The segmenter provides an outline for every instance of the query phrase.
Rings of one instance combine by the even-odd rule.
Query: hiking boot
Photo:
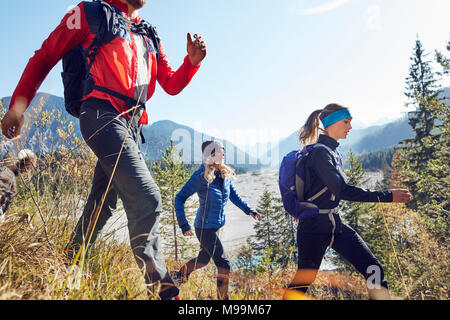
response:
[[[383,287],[375,289],[368,289],[369,296],[369,300],[390,300],[392,299],[390,295],[389,290]]]

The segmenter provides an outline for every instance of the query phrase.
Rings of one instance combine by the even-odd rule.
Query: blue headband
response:
[[[321,120],[324,127],[325,128],[343,119],[350,118],[352,117],[348,109],[344,108],[346,109],[341,109],[328,115],[322,119]]]

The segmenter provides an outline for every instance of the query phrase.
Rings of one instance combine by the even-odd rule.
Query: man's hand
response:
[[[408,190],[404,189],[392,189],[391,191],[393,195],[393,202],[395,202],[406,203],[410,201],[412,196]]]
[[[195,66],[199,64],[205,57],[207,53],[206,46],[206,45],[201,35],[195,34],[194,35],[195,40],[193,41],[189,32],[187,35],[187,50],[190,61],[193,66]]]
[[[24,114],[26,107],[26,102],[24,98],[17,98],[16,102],[13,107],[9,110],[3,118],[1,122],[2,131],[3,135],[10,139],[14,138],[20,135],[21,128],[24,122]]]
[[[192,230],[189,230],[185,232],[184,235],[185,236],[193,236],[193,234]]]

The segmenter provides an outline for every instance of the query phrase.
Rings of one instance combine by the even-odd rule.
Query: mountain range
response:
[[[205,140],[216,139],[222,141],[226,149],[226,162],[233,165],[236,169],[254,170],[258,170],[262,167],[257,158],[253,157],[236,146],[232,142],[211,136],[197,131],[187,126],[179,124],[169,120],[162,120],[143,127],[143,133],[146,143],[141,146],[141,150],[146,160],[150,160],[157,161],[162,159],[162,153],[170,144],[171,138],[179,151],[183,151],[183,161],[187,163],[196,163],[200,164],[202,162],[201,149],[201,145]],[[21,134],[21,139],[20,144],[37,152],[51,152],[56,150],[56,146],[62,142],[57,132],[58,123],[56,119],[60,113],[62,119],[66,119],[73,124],[74,135],[81,139],[81,134],[78,120],[70,115],[66,112],[63,98],[45,93],[38,93],[32,101],[25,114],[25,124],[30,124],[29,128],[23,128]],[[30,123],[29,119],[36,119],[43,121],[48,118],[49,122],[48,126]],[[0,100],[4,108],[8,108],[12,97],[5,97]],[[36,118],[36,114],[40,115]],[[7,149],[6,145],[3,149]]]
[[[405,116],[384,124],[371,126],[363,128],[359,122],[357,122],[357,128],[350,131],[347,138],[340,142],[339,149],[344,156],[349,150],[358,155],[388,149],[397,145],[399,141],[409,138],[414,136],[414,132],[408,122],[407,114]],[[274,156],[281,161],[282,157],[289,152],[300,148],[297,130],[287,137],[271,144],[275,146],[262,157],[266,159]],[[450,103],[450,87],[446,87],[441,94],[441,98],[445,98],[446,104]],[[253,149],[257,148],[261,149],[261,143],[256,146],[252,146]],[[352,122],[356,120],[355,118]]]
[[[293,150],[300,148],[296,132],[279,141],[253,146],[244,146],[238,147],[231,142],[219,138],[211,137],[188,126],[176,123],[169,120],[162,120],[143,127],[143,134],[147,142],[141,146],[141,151],[146,159],[155,161],[162,159],[162,153],[170,144],[171,139],[179,151],[183,151],[183,161],[187,163],[201,163],[201,143],[206,140],[217,139],[222,141],[226,149],[226,163],[231,164],[235,167],[250,170],[257,170],[263,167],[277,167],[283,156]],[[38,152],[50,152],[61,142],[57,131],[57,122],[55,118],[59,112],[61,117],[73,122],[74,134],[81,138],[78,120],[69,115],[65,110],[64,99],[47,93],[38,93],[31,103],[26,113],[26,117],[30,118],[34,113],[38,113],[41,120],[48,118],[50,125],[45,127],[45,131],[35,125],[30,125],[28,132],[22,132],[24,146]],[[381,150],[395,146],[401,140],[412,137],[414,133],[408,123],[408,118],[404,116],[394,121],[381,125],[376,125],[363,128],[354,129],[349,133],[348,138],[341,143],[340,149],[343,154],[350,150],[357,154],[361,154]],[[9,107],[10,97],[5,97],[0,100],[5,108]],[[450,98],[450,88],[445,88],[444,95]],[[56,112],[51,116],[47,116],[51,112]],[[257,154],[248,150],[257,150]],[[38,139],[45,142],[39,144]]]
[[[376,151],[396,146],[399,141],[413,136],[414,132],[409,125],[407,117],[402,117],[392,122],[382,125],[370,126],[363,129],[355,129],[350,131],[346,140],[343,140],[340,144],[339,150],[344,154],[351,150],[354,154],[359,154]],[[296,131],[286,138],[281,140],[276,148],[273,148],[266,157],[278,154],[279,158],[291,151],[300,148],[298,137],[298,132]]]

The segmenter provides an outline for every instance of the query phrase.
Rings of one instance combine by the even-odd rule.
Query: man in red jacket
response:
[[[122,32],[111,41],[100,47],[92,64],[90,72],[96,86],[103,87],[135,101],[138,107],[134,112],[124,113],[129,108],[124,100],[100,90],[93,90],[83,97],[80,112],[80,127],[83,138],[99,159],[94,174],[92,189],[81,217],[66,248],[67,254],[73,258],[78,251],[89,239],[91,244],[110,216],[116,205],[117,197],[121,198],[127,215],[131,246],[139,267],[145,270],[145,280],[149,288],[154,288],[157,281],[161,282],[160,299],[173,299],[178,297],[179,291],[168,273],[162,253],[159,235],[159,217],[162,211],[160,191],[153,179],[139,151],[141,126],[149,123],[144,103],[153,95],[157,81],[168,94],[176,95],[186,87],[198,69],[206,54],[206,46],[201,36],[195,35],[195,41],[187,34],[187,55],[179,69],[174,71],[169,63],[161,42],[157,53],[147,36],[129,31]],[[79,45],[84,49],[88,48],[95,38],[90,23],[92,19],[85,10],[91,3],[82,2],[65,16],[60,24],[44,42],[42,46],[29,61],[11,100],[9,111],[2,120],[2,133],[9,138],[18,136],[24,121],[23,114],[47,75],[57,62]],[[104,0],[127,19],[138,24],[141,20],[137,11],[145,5],[146,0]],[[107,188],[111,179],[111,189]]]

